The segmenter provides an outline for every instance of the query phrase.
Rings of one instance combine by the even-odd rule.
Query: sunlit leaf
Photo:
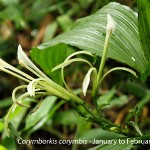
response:
[[[116,28],[111,38],[108,53],[108,57],[109,57],[124,63],[132,67],[136,70],[141,73],[143,73],[146,65],[147,61],[141,48],[139,35],[138,32],[138,24],[137,13],[130,9],[129,7],[121,5],[117,3],[109,3],[109,4],[105,6],[94,14],[88,17],[83,18],[78,20],[73,26],[70,31],[68,31],[58,36],[52,40],[39,46],[38,48],[43,49],[47,47],[51,47],[60,43],[63,43],[74,46],[87,51],[92,51],[90,52],[95,53],[101,56],[102,54],[106,32],[107,14],[109,13],[113,18],[116,24]]]

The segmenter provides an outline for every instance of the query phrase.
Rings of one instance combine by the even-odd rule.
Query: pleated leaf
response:
[[[130,66],[140,73],[142,74],[143,73],[148,62],[145,57],[140,44],[140,40],[138,32],[138,18],[137,13],[132,10],[128,7],[117,3],[109,3],[109,4],[105,6],[94,14],[88,17],[83,18],[78,20],[73,26],[70,30],[58,36],[52,40],[46,43],[44,43],[37,48],[41,49],[45,49],[47,47],[51,47],[60,43],[64,43],[73,46],[77,47],[80,49],[92,52],[97,54],[101,56],[102,54],[103,49],[104,45],[104,41],[106,33],[107,14],[109,13],[113,18],[116,23],[116,28],[111,38],[109,49],[107,57],[109,57],[121,62],[122,62]]]
[[[137,0],[139,14],[138,19],[138,25],[139,33],[141,41],[141,43],[145,57],[149,63],[147,65],[143,74],[142,75],[142,79],[145,80],[146,80],[147,76],[149,76],[150,74],[150,1],[148,0]]]
[[[138,25],[139,29],[139,33],[140,37],[143,50],[148,61],[150,61],[150,1],[148,0],[137,0],[138,6],[139,15],[138,17],[139,21]]]

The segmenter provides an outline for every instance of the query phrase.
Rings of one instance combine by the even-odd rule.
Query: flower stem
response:
[[[106,57],[108,50],[109,43],[111,35],[111,32],[107,32],[105,42],[103,53],[101,61],[99,68],[98,74],[97,77],[97,81],[98,85],[97,86],[99,85],[100,80],[102,76],[103,71],[106,59]]]

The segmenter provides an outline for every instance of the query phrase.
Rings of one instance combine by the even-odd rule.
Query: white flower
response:
[[[10,114],[13,113],[18,105],[24,107],[30,107],[29,105],[23,104],[23,101],[25,97],[31,96],[33,97],[37,95],[43,96],[44,95],[51,95],[59,97],[64,100],[68,101],[73,100],[79,104],[84,104],[84,101],[82,100],[71,92],[68,91],[56,83],[54,82],[44,74],[41,70],[37,68],[27,56],[22,49],[20,45],[18,47],[18,58],[19,64],[26,68],[27,69],[35,75],[35,77],[33,77],[18,69],[12,66],[1,59],[0,60],[0,70],[1,70],[18,78],[26,82],[26,84],[24,85],[19,86],[14,89],[12,93],[12,99],[14,103],[13,104],[9,110],[5,118],[5,127],[6,133],[9,137],[8,123],[9,125]],[[16,98],[16,92],[21,89],[27,89],[27,92],[21,95],[20,97]]]
[[[47,94],[56,96],[61,98],[65,100],[70,100],[70,96],[69,98],[70,93],[55,83],[49,78],[40,70],[36,67],[23,51],[20,45],[18,47],[18,56],[19,64],[21,65],[30,71],[35,75],[38,77],[36,78],[35,78],[12,66],[6,62],[4,60],[0,59],[0,70],[1,70],[18,78],[28,83],[26,85],[22,85],[15,88],[12,93],[12,98],[14,103],[7,114],[5,118],[5,127],[7,135],[9,135],[8,129],[9,117],[11,113],[13,113],[18,105],[24,107],[28,107],[30,106],[22,103],[22,102],[24,98],[30,96],[34,97],[36,95],[47,95]],[[23,88],[27,89],[27,92],[23,94],[18,98],[16,98],[16,92],[21,89],[25,89]]]
[[[116,24],[114,20],[109,13],[108,15],[107,13],[107,24],[106,31],[110,33],[113,33],[116,27]]]

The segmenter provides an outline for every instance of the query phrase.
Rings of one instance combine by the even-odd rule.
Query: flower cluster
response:
[[[7,135],[9,135],[8,126],[10,114],[14,112],[14,111],[17,106],[28,107],[30,106],[23,103],[24,98],[29,96],[33,97],[36,95],[53,95],[61,98],[67,101],[68,101],[71,99],[72,99],[79,103],[83,103],[81,102],[83,101],[76,96],[71,93],[70,93],[62,87],[54,82],[48,77],[39,69],[37,68],[27,56],[22,49],[20,45],[18,47],[18,58],[19,64],[23,67],[24,67],[32,73],[33,73],[35,77],[33,77],[18,69],[12,66],[6,62],[4,60],[0,59],[0,70],[1,70],[18,78],[24,81],[25,81],[26,84],[25,85],[21,85],[15,88],[12,93],[12,99],[14,103],[13,104],[6,116],[5,119],[5,127]],[[16,92],[22,89],[27,89],[27,92],[21,95],[20,97],[16,98]]]

